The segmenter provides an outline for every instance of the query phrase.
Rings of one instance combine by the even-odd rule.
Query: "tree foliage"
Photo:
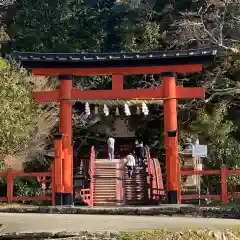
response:
[[[198,136],[200,141],[208,146],[208,158],[205,164],[211,167],[220,166],[221,164],[225,164],[231,168],[237,168],[240,163],[240,144],[234,139],[233,134],[236,130],[236,126],[234,126],[233,122],[227,119],[228,115],[228,109],[227,105],[223,104],[217,108],[210,112],[207,112],[206,109],[201,109],[197,119],[190,124],[193,135],[198,138]]]
[[[30,77],[25,70],[12,65],[8,65],[5,67],[0,68],[0,90],[1,88],[0,97],[0,126],[1,124],[0,133],[0,151],[2,155],[19,153],[20,148],[28,144],[29,136],[33,130],[36,124],[36,117],[39,112],[31,96],[31,92],[33,89],[33,85],[31,84]]]
[[[179,101],[179,129],[191,134],[195,135],[190,126],[197,129],[204,128],[202,139],[205,139],[205,135],[208,131],[211,136],[209,146],[214,149],[210,154],[211,159],[220,159],[228,162],[229,156],[238,150],[234,144],[234,139],[239,133],[239,65],[239,34],[240,15],[239,4],[237,0],[225,0],[221,1],[213,0],[194,1],[190,0],[163,1],[147,0],[123,0],[119,1],[103,0],[94,1],[81,0],[64,1],[42,0],[19,0],[9,12],[6,21],[8,28],[8,33],[12,41],[10,50],[29,51],[58,52],[97,52],[120,51],[145,51],[183,49],[207,47],[219,47],[219,56],[211,65],[205,66],[203,73],[188,75],[178,75],[178,82],[186,86],[203,86],[206,90],[206,100],[199,100]],[[151,114],[146,118],[130,117],[130,127],[134,128],[139,136],[154,146],[163,147],[163,121],[162,108],[158,106],[151,106]],[[143,75],[139,76],[126,76],[125,85],[130,88],[139,88],[154,87],[162,82],[159,75]],[[76,86],[83,89],[92,88],[109,88],[109,78],[93,77],[95,78],[82,78],[75,81]],[[84,117],[79,119],[81,128],[74,128],[74,135],[76,139],[84,137],[81,142],[87,142],[86,136],[94,138],[94,134],[86,135],[89,126]],[[82,106],[76,104],[74,109],[83,111]],[[221,107],[223,102],[228,105],[228,109]],[[94,127],[95,131],[99,132],[99,127]],[[214,114],[205,111],[206,107]],[[235,149],[228,153],[230,147]],[[91,119],[92,124],[97,119]],[[224,136],[229,136],[228,141]],[[231,132],[235,130],[235,135]]]
[[[49,89],[46,87],[47,79],[41,77],[37,78],[32,77],[25,69],[21,68],[15,64],[10,64],[3,60],[1,61],[0,76],[0,115],[1,113],[0,122],[1,126],[0,131],[0,154],[7,162],[7,167],[24,167],[23,163],[29,161],[35,160],[39,154],[43,152],[48,144],[48,140],[52,138],[51,133],[56,126],[58,119],[57,120],[58,109],[55,104],[46,104],[38,105],[33,99],[31,93],[35,90]]]

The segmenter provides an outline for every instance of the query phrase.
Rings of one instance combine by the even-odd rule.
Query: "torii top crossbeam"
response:
[[[203,49],[201,50],[173,51],[152,52],[144,53],[90,53],[92,54],[52,53],[14,52],[11,56],[22,63],[23,67],[32,69],[34,75],[54,76],[67,75],[83,76],[92,75],[112,75],[112,90],[81,91],[80,89],[72,89],[71,94],[71,99],[77,99],[92,102],[100,99],[121,99],[125,100],[130,99],[138,99],[151,100],[151,103],[160,103],[159,99],[164,99],[163,87],[161,86],[154,89],[123,89],[122,75],[147,74],[159,74],[164,72],[185,73],[199,72],[202,71],[203,63],[210,61],[214,58],[217,52],[215,49]],[[176,93],[176,98],[200,98],[204,97],[204,90],[197,88],[184,88],[181,86],[177,86]],[[32,93],[35,100],[39,102],[48,102],[57,101],[60,96],[60,88],[53,91],[37,92]]]
[[[37,75],[53,76],[69,74],[78,76],[95,75],[111,75],[120,74],[124,75],[141,74],[158,74],[162,72],[176,72],[180,73],[193,72],[198,72],[202,70],[202,64],[214,58],[217,51],[212,49],[205,49],[201,50],[173,51],[152,52],[144,53],[93,53],[89,54],[53,53],[15,52],[11,55],[18,61],[20,61],[25,68],[31,68],[33,73]]]

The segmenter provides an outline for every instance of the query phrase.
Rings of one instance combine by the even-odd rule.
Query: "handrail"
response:
[[[148,169],[147,170],[150,176],[151,174],[152,176],[152,170],[151,161],[151,157],[149,147],[146,147],[146,152],[147,166]]]
[[[90,156],[90,162],[89,173],[91,181],[90,184],[90,207],[93,207],[94,205],[94,189],[95,173],[95,158],[96,158],[94,146],[92,146]]]
[[[149,147],[146,147],[146,152],[147,166],[147,170],[146,168],[148,175],[148,183],[149,187],[148,191],[149,199],[151,202],[153,199],[153,189],[152,191],[153,187],[153,168],[151,158],[150,151]]]

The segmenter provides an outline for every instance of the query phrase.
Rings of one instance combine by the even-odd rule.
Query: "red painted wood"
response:
[[[229,175],[240,175],[240,169],[235,169],[237,170],[228,170],[227,173]]]
[[[41,195],[35,196],[13,196],[13,186],[10,185],[13,181],[14,177],[18,176],[42,178],[49,176],[54,176],[54,165],[52,168],[52,172],[39,172],[41,173],[33,172],[35,173],[14,172],[8,168],[8,171],[2,172],[0,173],[1,177],[5,177],[7,181],[8,186],[8,190],[7,197],[0,197],[1,202],[26,201],[32,201],[51,200],[54,207],[54,194],[55,190],[54,178],[52,177],[52,196]],[[237,192],[227,193],[227,175],[234,174],[240,175],[240,169],[234,170],[227,170],[226,166],[222,166],[221,170],[204,170],[200,171],[188,170],[181,170],[181,175],[192,175],[196,174],[207,175],[221,174],[221,181],[222,191],[221,189],[222,194],[220,195],[209,194],[200,196],[201,199],[209,199],[222,200],[224,204],[227,204],[229,198],[233,199],[238,200],[240,199],[240,194]],[[88,201],[89,205],[92,206],[94,205],[93,198],[94,183],[95,169],[95,152],[93,147],[91,153],[91,158],[90,169],[90,175],[92,178],[91,189],[86,189],[86,193],[84,193],[86,198],[85,200]],[[162,190],[158,179],[156,179],[156,188],[152,188],[153,192],[155,196],[161,195]],[[182,200],[190,200],[199,199],[199,194],[192,194],[188,195],[181,195]],[[153,169],[150,171],[155,171],[158,176],[158,169]],[[155,161],[154,167],[158,168]]]
[[[56,193],[55,186],[56,186],[55,181],[55,161],[52,165],[52,166],[51,170],[52,168],[51,177],[52,181],[51,185],[52,189],[52,196],[51,194],[52,198],[52,200],[51,198],[52,202],[52,206],[55,206],[56,205],[55,200],[55,191]]]
[[[72,98],[74,99],[78,99],[78,98],[83,100],[86,99],[137,99],[146,99],[163,98],[163,92],[162,87],[158,87],[160,88],[152,89],[127,89],[123,90],[116,88],[112,90],[95,90],[83,91],[79,89],[73,89],[72,92]]]
[[[17,176],[26,177],[49,177],[53,176],[51,174],[53,173],[49,172],[31,172],[33,173],[27,172],[23,172],[17,171],[15,172],[16,171],[12,172],[12,176],[17,177]]]
[[[178,199],[180,199],[180,178],[178,152],[178,135],[177,112],[176,88],[176,82],[175,77],[169,76],[163,76],[163,92],[165,100],[163,104],[164,108],[164,132],[165,142],[166,164],[166,173],[167,191],[177,191]],[[169,137],[168,134],[169,131],[177,131],[176,136],[172,137]]]
[[[13,195],[14,179],[12,172],[13,174],[13,172],[11,168],[10,167],[7,171],[6,182],[7,180],[7,201],[9,204],[12,203],[13,199]]]
[[[199,199],[199,195],[197,194],[191,194],[187,195],[181,195],[181,199],[184,200],[194,200]],[[200,195],[200,199],[210,199],[221,200],[221,196],[219,195],[214,195],[209,194],[205,195]]]
[[[7,197],[0,197],[0,202],[7,202],[8,201]]]
[[[220,170],[221,178],[221,199],[224,204],[228,204],[228,196],[227,181],[227,177],[228,173],[227,172],[228,170],[226,166],[224,165],[222,165]]]
[[[72,138],[72,104],[67,100],[64,99],[71,99],[72,87],[72,80],[60,80],[60,133],[64,134],[63,135],[68,137],[68,140],[70,143],[71,146]]]
[[[38,91],[32,92],[32,96],[35,101],[40,102],[58,102],[60,98],[60,89],[54,89],[56,90],[48,91]]]
[[[52,197],[51,196],[47,196],[39,195],[37,196],[14,196],[12,197],[13,201],[35,201],[50,200],[48,201],[52,200]]]
[[[72,89],[70,97],[66,97],[66,99],[83,99],[81,100],[88,99],[150,99],[150,100],[155,98],[158,99],[164,99],[163,86],[159,86],[154,89],[123,89],[122,82],[117,80],[123,76],[116,76],[113,79],[113,90],[91,90],[83,91],[79,89]],[[176,86],[176,98],[204,98],[205,94],[204,88],[184,88],[181,86]],[[47,91],[33,92],[32,95],[34,99],[38,102],[56,102],[60,101],[60,91],[61,90],[57,89],[53,91]]]
[[[90,174],[89,174],[91,179],[90,186],[90,207],[93,207],[94,205],[94,190],[95,174],[95,150],[93,146],[92,145],[90,156]]]
[[[57,139],[59,140],[55,140],[55,157],[54,168],[55,172],[54,173],[54,182],[55,184],[54,188],[57,193],[63,193],[63,166],[62,161],[63,157],[62,144],[62,139]]]
[[[204,98],[205,96],[205,90],[204,88],[196,87],[191,87],[193,88],[189,87],[185,88],[183,87],[177,86],[176,93],[176,97],[179,99],[197,98]]]
[[[181,171],[181,175],[187,175],[185,176],[192,175],[215,175],[220,174],[220,170],[181,170],[180,173]]]
[[[112,90],[115,91],[122,91],[123,89],[123,75],[113,75],[112,78]]]
[[[105,68],[94,68],[96,69],[88,68],[33,68],[31,72],[35,75],[46,76],[50,76],[67,75],[69,74],[77,76],[82,76],[105,75],[123,75],[146,74],[159,74],[163,72],[189,73],[196,72],[201,72],[203,67],[202,68],[202,64],[190,64],[186,65],[182,65],[160,66],[147,66],[131,67],[127,67]]]
[[[63,179],[63,186],[62,190],[64,193],[68,193],[72,194],[73,192],[73,186],[72,182],[73,176],[73,168],[72,147],[72,105],[69,101],[64,99],[71,99],[72,85],[72,80],[66,79],[67,80],[61,79],[60,82],[60,131],[63,135],[63,146],[62,146],[64,154],[63,163],[63,169],[62,173]]]

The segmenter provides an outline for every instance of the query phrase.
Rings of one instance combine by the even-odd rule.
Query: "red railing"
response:
[[[149,175],[152,175],[152,166],[153,168],[152,164],[150,152],[149,148],[146,148],[146,152],[147,166],[147,171]]]
[[[230,192],[228,191],[227,182],[228,176],[233,175],[240,175],[240,169],[234,170],[230,170],[224,165],[223,164],[219,170],[181,170],[180,172],[181,176],[202,175],[202,176],[211,175],[220,175],[221,181],[221,187],[220,194],[182,194],[181,197],[180,201],[185,200],[191,200],[206,199],[210,199],[222,201],[223,204],[228,204],[230,198],[231,199],[236,200],[240,200],[240,193],[238,192]],[[153,195],[158,195],[163,196],[163,189],[161,188],[154,188],[154,186],[151,190],[152,194],[151,193],[153,200],[156,196]],[[150,163],[152,167],[151,172],[153,171],[153,167],[151,163]]]
[[[14,178],[17,177],[36,177],[38,181],[42,184],[46,184],[46,177],[52,177],[52,172],[36,172],[32,173],[24,172],[14,171],[10,168],[4,172],[0,172],[0,177],[6,179],[7,187],[7,192],[6,197],[0,197],[0,201],[10,203],[20,201],[42,201],[47,200],[51,201],[53,196],[49,195],[49,197],[44,190],[45,189],[41,189],[41,191],[40,195],[34,196],[13,196],[14,184]]]
[[[0,172],[0,177],[6,179],[7,186],[7,190],[6,197],[0,197],[0,202],[5,202],[10,203],[20,201],[42,201],[47,200],[51,201],[54,207],[54,179],[52,175],[54,171],[52,168],[52,172],[39,172],[29,173],[13,171],[10,167],[6,172]],[[229,170],[224,164],[219,170],[181,170],[180,172],[181,176],[200,175],[202,176],[207,175],[220,175],[221,179],[221,190],[220,194],[199,194],[181,195],[181,200],[186,200],[209,199],[219,200],[228,205],[229,199],[240,200],[240,194],[236,192],[228,192],[227,183],[228,176],[233,175],[240,175],[240,169],[234,170]],[[40,195],[34,196],[13,196],[14,180],[15,177],[36,177],[38,181],[42,184],[46,184],[47,179],[45,178],[50,177],[52,180],[52,195],[46,195],[46,191],[42,190]],[[89,169],[90,179],[91,177],[90,189],[82,189],[81,192],[83,199],[90,207],[94,207],[94,193],[95,171],[95,151],[93,146],[91,149],[90,167]],[[150,167],[148,170],[152,172],[154,167],[150,159],[148,162]],[[162,195],[162,189],[155,188],[151,189]]]
[[[240,175],[240,169],[234,170],[230,170],[224,165],[222,165],[220,169],[221,170],[181,170],[181,176],[186,175],[184,176],[195,175],[220,175],[221,179],[221,192],[219,195],[215,194],[208,194],[202,195],[204,194],[197,195],[199,194],[183,195],[181,196],[181,200],[195,200],[200,198],[201,199],[208,199],[221,200],[223,204],[228,204],[229,200],[229,199],[240,200],[240,196],[236,193],[234,193],[228,192],[227,184],[227,180],[228,176],[233,175]]]
[[[80,194],[82,198],[82,201],[89,206],[91,206],[91,194],[90,189],[81,189]]]
[[[91,181],[90,184],[90,202],[89,206],[92,207],[94,206],[94,190],[95,174],[95,150],[93,145],[91,149],[90,160],[90,166],[89,173]]]

